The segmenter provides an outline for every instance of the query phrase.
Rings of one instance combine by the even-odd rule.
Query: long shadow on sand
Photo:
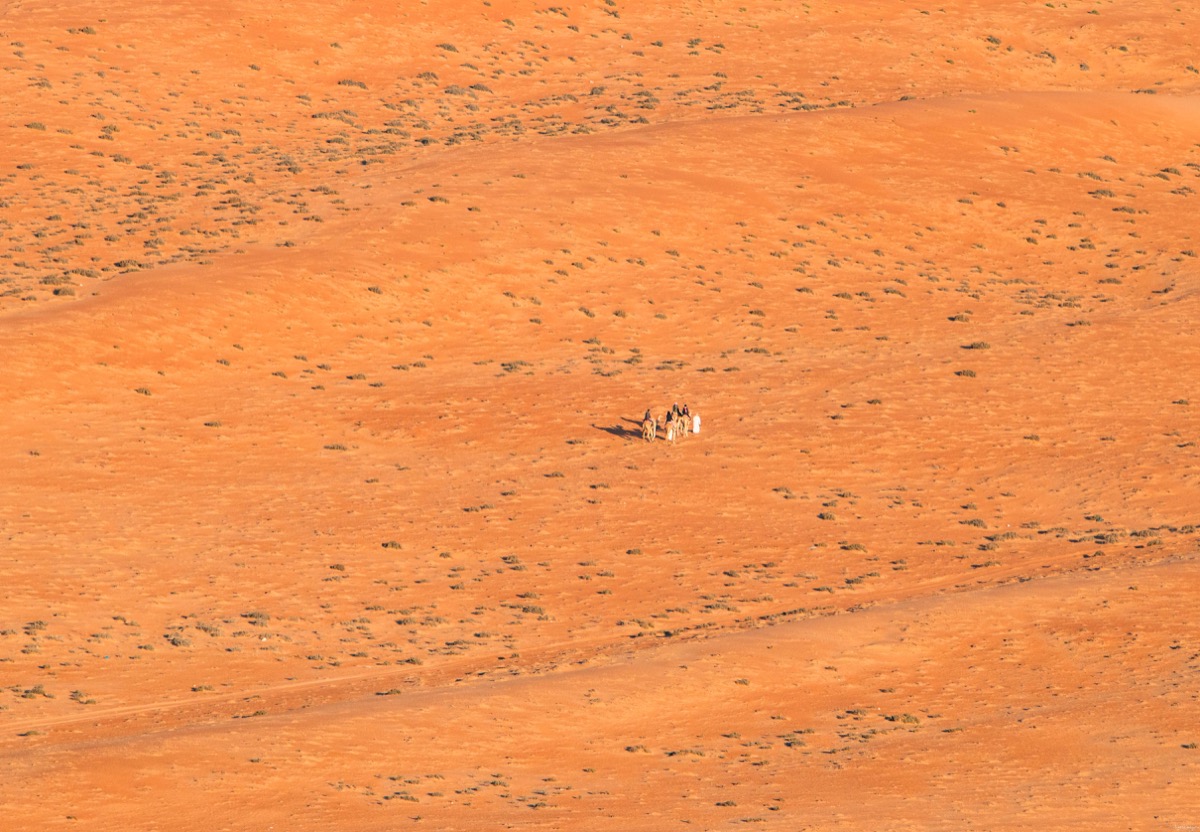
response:
[[[626,424],[619,423],[614,425],[608,426],[592,424],[592,427],[605,432],[616,437],[630,439],[634,438],[641,439],[641,421],[623,417],[622,422],[635,427],[627,427]]]

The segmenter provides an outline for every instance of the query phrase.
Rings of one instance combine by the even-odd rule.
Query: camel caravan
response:
[[[664,436],[668,442],[674,443],[676,439],[686,437],[689,432],[699,434],[701,422],[699,414],[691,414],[686,403],[681,407],[676,403],[666,412],[661,423],[651,415],[651,410],[647,408],[642,424],[642,438],[648,442],[653,442],[657,437],[660,431],[665,431]]]

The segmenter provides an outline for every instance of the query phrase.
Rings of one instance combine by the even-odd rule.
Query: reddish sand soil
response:
[[[0,356],[0,802],[5,828],[115,830],[672,829],[1193,829],[1200,826],[1200,574],[1200,262],[1194,203],[1200,184],[1200,15],[1189,4],[1125,3],[594,3],[554,7],[511,0],[426,3],[28,2],[0,3]],[[640,417],[680,402],[703,416],[700,435],[644,443]]]

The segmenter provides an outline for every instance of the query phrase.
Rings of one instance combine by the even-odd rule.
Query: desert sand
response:
[[[285,3],[0,2],[0,356],[0,804],[6,829],[21,830],[769,829],[800,830],[1194,829],[1200,827],[1200,388],[1200,264],[1195,202],[1200,181],[1200,13],[1189,3],[1150,2],[968,3],[599,2],[551,7],[528,2]],[[701,434],[644,443],[640,416],[679,402],[703,417]]]

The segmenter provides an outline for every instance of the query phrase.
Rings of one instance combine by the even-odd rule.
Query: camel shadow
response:
[[[627,427],[626,424],[619,423],[609,426],[592,424],[592,427],[605,432],[616,437],[627,439],[641,439],[641,421],[623,417],[622,422],[635,427]]]

